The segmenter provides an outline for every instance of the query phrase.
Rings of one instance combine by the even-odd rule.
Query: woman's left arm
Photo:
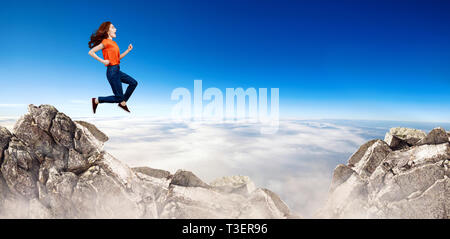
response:
[[[120,60],[121,59],[127,55],[133,48],[132,44],[131,43],[128,47],[128,49],[123,52],[120,56]]]

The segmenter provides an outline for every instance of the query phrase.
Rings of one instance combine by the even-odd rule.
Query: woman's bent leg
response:
[[[120,78],[121,74],[119,72],[121,71],[118,71],[111,74],[107,74],[107,77],[113,91],[114,95],[105,97],[98,97],[99,104],[100,103],[119,103],[123,101],[124,101],[124,97],[123,93],[122,84]]]
[[[137,81],[128,75],[120,71],[120,79],[122,83],[128,84],[128,86],[124,95],[124,101],[128,101],[128,100],[137,86],[138,85]]]

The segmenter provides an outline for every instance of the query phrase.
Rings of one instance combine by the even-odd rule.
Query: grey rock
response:
[[[259,188],[248,195],[243,195],[231,193],[222,193],[201,187],[188,187],[172,185],[166,195],[163,206],[160,210],[160,218],[188,218],[192,219],[201,218],[297,218],[299,217],[283,210],[283,203],[272,197],[271,193],[263,189]]]
[[[255,186],[254,182],[251,181],[249,177],[245,176],[225,176],[227,177],[222,177],[214,180],[209,184],[214,187],[214,190],[227,193],[234,193],[246,196],[250,194],[256,190],[256,186]]]
[[[167,171],[142,167],[132,169],[103,150],[103,144],[108,140],[107,136],[92,124],[82,121],[74,121],[51,105],[42,105],[38,107],[30,105],[27,113],[17,121],[12,134],[4,128],[0,127],[1,170],[0,177],[0,218],[180,218],[296,218],[280,198],[274,193],[266,189],[256,189],[251,181],[245,177],[236,177],[221,182],[233,183],[224,185],[234,190],[222,191],[205,183],[191,172],[180,170],[173,176]]]
[[[438,180],[428,188],[424,192],[419,194],[412,198],[399,200],[391,203],[387,205],[385,210],[388,210],[390,218],[409,219],[449,219],[449,213],[450,211],[446,208],[449,204],[449,189],[447,185],[449,185],[450,181],[448,177]]]
[[[17,138],[13,137],[10,142],[8,148],[5,152],[4,161],[1,167],[1,171],[7,185],[10,190],[24,197],[29,198],[33,198],[37,197],[37,188],[36,184],[37,178],[38,162],[27,150],[26,146],[20,141]]]
[[[391,128],[389,132],[392,135],[397,137],[402,140],[403,140],[410,145],[416,145],[417,142],[426,137],[426,133],[421,130],[414,129],[401,127],[397,127],[395,128]]]
[[[436,128],[432,130],[431,130],[426,137],[420,140],[417,144],[417,145],[432,144],[439,144],[449,142],[449,139],[446,131],[442,128]]]
[[[399,139],[404,140],[422,137],[408,148],[393,151],[378,141],[366,147],[366,151],[356,165],[339,165],[334,171],[332,186],[335,190],[331,190],[326,203],[315,215],[320,218],[446,218],[450,216],[448,208],[450,201],[450,191],[448,185],[448,163],[450,156],[450,143],[438,140],[443,131],[437,129],[429,133],[429,137],[416,130],[402,128],[402,130],[388,132],[394,135],[400,135]],[[432,143],[430,144],[419,145],[420,140]]]
[[[92,165],[87,158],[86,158],[75,150],[74,149],[70,149],[69,151],[68,164],[67,170],[71,172],[77,173],[77,174],[85,171]]]
[[[70,172],[58,172],[52,168],[49,173],[48,179],[45,185],[45,190],[40,191],[39,197],[40,201],[45,203],[52,213],[54,215],[59,218],[69,218],[77,216],[78,212],[77,207],[72,200],[72,196],[74,188],[78,181],[78,177],[74,173]]]
[[[76,127],[74,122],[66,115],[64,113],[58,112],[52,122],[52,126],[51,127],[50,132],[55,141],[67,148],[73,148],[73,141]]]
[[[34,120],[34,121],[39,128],[44,131],[49,132],[52,124],[52,121],[55,117],[57,113],[58,112],[56,108],[50,105],[40,105],[39,107],[35,106],[31,103],[28,107],[28,109],[29,113]]]
[[[438,180],[444,178],[444,172],[440,168],[440,166],[433,164],[429,164],[418,167],[400,174],[394,175],[391,177],[385,178],[384,184],[377,188],[373,187],[370,188],[371,198],[379,203],[387,203],[397,201],[408,198],[408,196],[414,193],[419,192],[423,192],[432,185]]]
[[[330,188],[330,192],[334,191],[337,187],[346,181],[352,174],[356,173],[352,168],[348,166],[343,164],[339,164],[335,169],[333,172],[333,174]]]
[[[371,140],[360,146],[360,148],[349,158],[348,163],[348,165],[352,167],[359,162],[366,152],[368,148],[372,146],[377,140]]]
[[[367,212],[367,208],[369,207],[368,199],[367,181],[355,173],[350,176],[346,181],[331,191],[324,206],[316,213],[315,217],[320,218],[368,218]]]
[[[377,140],[377,141],[367,148],[367,150],[364,155],[359,162],[355,164],[355,165],[352,169],[357,172],[360,176],[365,177],[369,177],[381,163],[387,156],[392,150],[391,149],[385,142],[381,140]]]
[[[88,124],[76,122],[76,127],[74,137],[74,148],[79,152],[85,157],[89,157],[100,152],[103,148],[104,142],[108,139],[100,136],[104,133],[98,133],[98,128],[96,131],[92,126],[84,127]]]
[[[1,213],[1,206],[8,194],[10,194],[8,187],[8,186],[0,171],[0,215]]]
[[[57,145],[52,137],[49,132],[45,131],[38,126],[35,121],[31,114],[26,114],[15,124],[14,129],[14,134],[23,142],[30,147],[31,151],[35,154],[39,161],[42,162],[45,157],[49,157],[57,159],[64,160],[68,151],[63,146]]]
[[[231,193],[243,195],[247,195],[253,191],[250,191],[247,185],[241,185],[239,186],[218,186],[213,189],[214,190],[225,193]]]
[[[0,166],[3,160],[3,152],[7,147],[12,136],[12,135],[7,128],[3,127],[0,126]]]
[[[108,136],[102,132],[94,125],[88,122],[82,121],[76,121],[74,122],[83,126],[87,129],[88,129],[91,134],[99,141],[104,142],[108,141]]]
[[[389,132],[387,133],[386,133],[384,141],[388,144],[391,149],[395,150],[404,149],[409,147],[408,143],[404,140],[403,140],[396,136],[389,133]]]
[[[260,190],[263,190],[272,200],[279,211],[283,213],[285,217],[295,217],[295,215],[291,215],[291,213],[288,207],[282,199],[276,194],[268,189],[263,188]]]
[[[209,185],[205,183],[194,174],[192,172],[183,170],[178,170],[173,176],[171,180],[171,185],[175,185],[189,187],[199,187],[210,188],[210,186]]]
[[[167,178],[171,177],[171,173],[168,171],[159,169],[155,169],[147,167],[135,167],[131,169],[135,172],[137,172],[156,178]]]

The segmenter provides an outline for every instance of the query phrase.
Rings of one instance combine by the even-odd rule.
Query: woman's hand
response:
[[[120,59],[121,59],[129,53],[133,48],[132,44],[128,44],[130,45],[128,46],[127,50],[126,50],[120,55]]]
[[[110,61],[108,60],[103,60],[102,63],[106,66],[108,66],[110,63]]]

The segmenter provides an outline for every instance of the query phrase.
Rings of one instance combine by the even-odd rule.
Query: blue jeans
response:
[[[105,97],[98,97],[99,103],[119,103],[123,101],[128,101],[128,100],[138,84],[136,80],[121,71],[120,70],[120,65],[114,65],[112,66],[107,66],[107,70],[106,75],[108,80],[110,84],[114,95]],[[123,94],[122,83],[128,84],[125,94]]]

